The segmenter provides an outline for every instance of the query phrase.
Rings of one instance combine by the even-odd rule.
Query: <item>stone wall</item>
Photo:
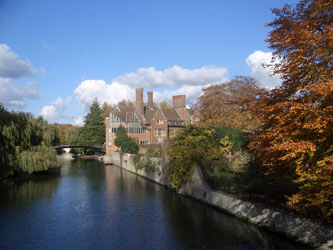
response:
[[[278,209],[257,203],[240,199],[232,195],[211,189],[205,182],[200,168],[196,167],[192,174],[192,179],[182,185],[178,193],[198,200],[227,212],[235,216],[243,219],[274,232],[280,233],[299,242],[303,243],[316,248],[325,249],[333,249],[333,228],[316,223],[308,219],[294,215]],[[167,159],[162,161],[158,158],[151,158],[159,169],[161,174],[153,173],[147,173],[143,170],[136,171],[133,162],[134,155],[129,154],[125,154],[121,157],[120,152],[114,152],[112,159],[113,164],[117,165],[133,173],[148,179],[165,186],[168,186],[166,166]]]
[[[136,170],[134,165],[134,161],[133,160],[135,156],[134,154],[122,154],[122,156],[120,152],[113,152],[112,163],[121,167],[133,173],[148,179],[162,185],[167,186],[168,184],[166,172],[162,170],[162,163],[161,158],[156,158],[150,157],[150,158],[155,166],[158,170],[154,172],[148,173],[143,169],[139,170]]]
[[[221,209],[231,214],[274,232],[280,233],[299,242],[303,243],[316,248],[327,249],[333,249],[333,228],[331,227],[321,225],[303,217],[299,217],[276,208],[269,207],[265,205],[239,199],[235,196],[214,190],[211,189],[205,182],[200,168],[196,167],[193,172],[192,179],[181,186],[179,193],[196,199]]]

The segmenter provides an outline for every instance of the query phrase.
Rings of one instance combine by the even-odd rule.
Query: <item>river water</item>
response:
[[[92,249],[227,249],[284,249],[305,249],[290,241],[274,234],[268,233],[258,228],[191,199],[180,196],[163,187],[146,180],[116,166],[105,166],[101,162],[93,160],[65,160],[59,175],[35,175],[31,177],[10,179],[0,184],[0,249]]]

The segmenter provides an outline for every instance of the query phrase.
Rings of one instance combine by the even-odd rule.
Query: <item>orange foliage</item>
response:
[[[72,126],[71,124],[60,124],[56,127],[58,127],[59,136],[60,140],[60,144],[62,145],[66,145],[68,144],[66,140],[66,135],[68,131]]]
[[[333,83],[332,79],[333,39],[333,18],[332,14],[333,8],[333,0],[303,0],[293,9],[287,5],[282,9],[274,9],[273,13],[277,14],[277,19],[268,25],[273,28],[267,41],[275,52],[275,58],[279,58],[280,64],[275,65],[275,73],[281,74],[283,81],[282,86],[269,92],[254,109],[255,113],[263,115],[263,133],[253,136],[250,146],[255,150],[257,157],[267,169],[267,173],[272,174],[277,179],[284,176],[296,175],[295,182],[299,184],[299,191],[289,199],[292,204],[309,211],[316,211],[328,217],[333,216]]]
[[[225,83],[211,86],[203,89],[204,94],[199,99],[197,104],[200,114],[201,125],[223,125],[243,130],[251,131],[255,131],[260,124],[260,115],[253,115],[250,111],[251,106],[257,101],[258,97],[262,92],[262,89],[260,89],[254,79],[246,77],[240,76],[235,79]]]

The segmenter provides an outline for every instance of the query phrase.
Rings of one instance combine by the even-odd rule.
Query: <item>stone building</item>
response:
[[[153,102],[153,92],[148,92],[147,105],[144,104],[143,95],[143,88],[136,88],[136,100],[134,106],[122,106],[118,105],[114,111],[111,111],[109,116],[105,118],[106,130],[106,154],[112,154],[112,152],[119,149],[114,144],[115,134],[118,127],[122,124],[126,129],[129,136],[137,139],[139,144],[143,145],[163,143],[162,141],[167,140],[175,135],[179,130],[184,128],[187,124],[197,124],[199,121],[199,112],[186,108],[186,96],[184,95],[173,96],[173,108],[155,108]]]

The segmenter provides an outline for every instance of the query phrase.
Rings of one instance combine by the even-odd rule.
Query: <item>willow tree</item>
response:
[[[41,118],[36,119],[30,115],[25,113],[8,112],[1,104],[0,106],[0,178],[6,177],[21,171],[30,173],[36,171],[45,170],[56,165],[56,151],[50,147],[56,144],[59,142],[57,130],[54,126],[50,125],[40,117]]]
[[[325,216],[333,216],[333,82],[332,78],[333,66],[332,62],[333,56],[333,2],[325,0],[303,0],[293,8],[287,4],[281,9],[274,9],[273,13],[278,17],[268,25],[272,30],[267,41],[274,52],[273,64],[275,68],[275,73],[280,74],[283,80],[282,86],[271,91],[256,108],[256,113],[264,116],[262,129],[263,133],[254,136],[251,145],[255,151],[256,155],[271,176],[277,181],[295,175],[294,181],[299,185],[299,191],[289,197],[290,203],[308,211],[321,213]]]

